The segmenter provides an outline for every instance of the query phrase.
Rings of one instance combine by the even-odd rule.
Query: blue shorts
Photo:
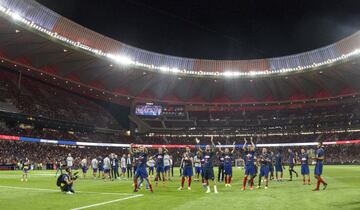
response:
[[[203,171],[205,181],[206,180],[210,180],[208,179],[213,180],[214,180],[214,172],[212,167],[208,168],[205,167]]]
[[[272,163],[270,166],[269,164],[269,170],[270,172],[274,172],[274,167]]]
[[[82,171],[83,173],[87,173],[88,168],[85,166],[83,168],[82,166]]]
[[[256,172],[255,166],[245,166],[245,175],[248,176],[249,175],[253,176],[257,173]]]
[[[162,166],[157,166],[156,169],[156,173],[164,173],[164,167]]]
[[[283,172],[283,168],[282,165],[275,165],[275,171],[278,172]]]
[[[93,173],[96,173],[97,172],[97,168],[93,168]]]
[[[146,167],[138,167],[135,174],[136,177],[140,177],[144,179],[144,178],[148,178],[148,174],[146,170]]]
[[[317,163],[316,162],[315,171],[314,169],[314,174],[319,176],[322,175],[323,165],[323,163],[319,163],[321,162]]]
[[[110,169],[104,169],[104,173],[110,173]]]
[[[23,168],[23,172],[25,173],[29,173],[27,172],[31,169],[27,168]]]
[[[149,171],[153,172],[154,171],[154,167],[149,167]]]
[[[201,172],[201,167],[195,167],[195,172],[196,174],[200,174]]]
[[[104,170],[104,168],[103,167],[99,167],[98,171],[99,169],[99,172],[103,172]]]
[[[269,166],[268,165],[264,165],[260,167],[260,176],[259,174],[260,178],[262,176],[268,177],[269,171]]]
[[[301,165],[301,174],[304,175],[309,175],[310,174],[309,167],[308,165]]]
[[[124,173],[126,172],[126,167],[122,167],[124,168],[121,168],[123,174]]]
[[[164,166],[164,170],[165,172],[170,171],[170,166]]]
[[[193,171],[191,166],[185,166],[183,169],[183,174],[181,174],[185,177],[189,177],[193,176]]]
[[[224,166],[224,174],[230,176],[232,176],[232,166]]]

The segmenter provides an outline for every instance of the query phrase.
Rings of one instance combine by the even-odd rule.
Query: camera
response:
[[[79,172],[75,172],[71,178],[71,180],[76,181],[74,180],[78,179],[79,176],[78,175]]]

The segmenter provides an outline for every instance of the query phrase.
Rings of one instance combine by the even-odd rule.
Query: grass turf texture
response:
[[[268,190],[258,189],[241,191],[243,170],[234,168],[234,174],[231,188],[225,188],[223,183],[218,183],[219,194],[206,194],[199,182],[192,182],[192,190],[176,191],[180,184],[180,178],[176,176],[164,185],[154,186],[154,193],[150,193],[143,188],[136,194],[132,192],[132,180],[119,180],[112,182],[105,182],[101,180],[92,180],[90,172],[87,179],[80,178],[75,185],[76,195],[66,195],[60,192],[56,186],[56,179],[53,171],[29,171],[29,182],[20,182],[22,171],[0,171],[0,210],[27,209],[74,209],[89,206],[83,209],[124,209],[128,210],[137,209],[194,209],[198,210],[223,209],[264,209],[268,210],[291,209],[360,209],[360,175],[360,166],[324,166],[324,178],[329,184],[328,189],[315,192],[310,191],[315,187],[315,180],[311,174],[311,186],[302,185],[302,178],[296,178],[291,182],[286,180],[289,172],[285,170],[285,182],[270,181]],[[295,169],[299,172],[300,168],[298,165]],[[97,206],[91,206],[95,204],[102,204]],[[134,194],[140,196],[135,198]]]

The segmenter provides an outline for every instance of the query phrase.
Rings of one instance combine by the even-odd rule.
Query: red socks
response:
[[[182,189],[184,187],[185,177],[182,177],[181,184]]]
[[[310,176],[308,179],[308,184],[310,184]]]
[[[317,178],[317,182],[316,189],[318,190],[320,186],[321,181],[319,180],[321,179]]]
[[[153,189],[151,184],[149,184],[150,191],[153,192]]]
[[[137,186],[138,188],[137,183],[137,178],[135,178],[134,181],[134,190],[137,190]]]
[[[192,186],[191,185],[192,178],[190,177],[188,177],[188,187]]]
[[[244,177],[243,182],[243,188],[247,187],[246,186],[247,181],[247,177]]]
[[[251,178],[250,181],[250,187],[253,187],[254,181],[253,183],[254,178]]]
[[[230,184],[231,182],[231,178],[233,177],[229,176],[225,176],[225,184]]]

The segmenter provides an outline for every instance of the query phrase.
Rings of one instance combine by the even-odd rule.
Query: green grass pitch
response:
[[[21,171],[0,171],[0,209],[4,210],[61,209],[117,209],[136,210],[155,209],[159,210],[180,209],[192,210],[233,209],[262,209],[266,210],[293,209],[307,210],[312,209],[360,209],[360,166],[324,166],[324,177],[329,184],[328,189],[317,192],[312,192],[316,181],[311,177],[312,186],[303,185],[300,177],[291,182],[286,180],[289,172],[285,171],[285,182],[270,181],[269,189],[258,189],[241,191],[243,170],[234,168],[232,188],[225,188],[223,183],[218,183],[219,194],[206,194],[199,182],[192,182],[192,190],[176,191],[180,184],[180,178],[176,176],[164,185],[154,186],[154,194],[142,189],[137,193],[133,193],[132,180],[119,180],[112,182],[106,182],[90,178],[90,172],[87,179],[79,179],[75,185],[76,195],[66,195],[61,193],[55,185],[56,179],[53,171],[29,171],[29,182],[20,182]],[[300,167],[298,165],[295,169],[299,171]]]

